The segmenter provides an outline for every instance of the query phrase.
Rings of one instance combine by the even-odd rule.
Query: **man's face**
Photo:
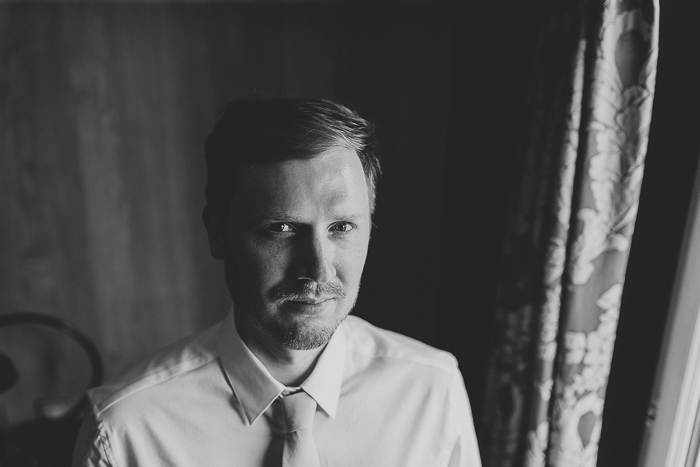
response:
[[[337,147],[311,159],[299,159],[256,165],[241,175],[240,186],[230,206],[224,237],[224,255],[227,284],[235,304],[237,321],[245,333],[264,340],[269,338],[289,349],[312,349],[324,345],[354,306],[367,253],[371,224],[367,186],[360,160],[354,151]]]

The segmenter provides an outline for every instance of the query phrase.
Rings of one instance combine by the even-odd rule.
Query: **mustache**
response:
[[[306,281],[300,284],[289,284],[282,285],[276,288],[272,295],[275,300],[294,300],[307,299],[311,297],[316,299],[327,298],[338,298],[343,299],[346,295],[345,287],[341,284],[333,282],[325,283],[319,283],[311,281]]]

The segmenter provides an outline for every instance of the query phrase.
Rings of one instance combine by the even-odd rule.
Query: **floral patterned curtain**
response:
[[[658,38],[658,2],[654,0],[554,0],[547,3],[530,92],[532,122],[526,148],[522,180],[512,205],[496,314],[496,341],[489,372],[482,443],[484,463],[486,467],[527,466],[572,467],[596,465],[604,399],[614,344],[622,291],[641,187],[654,90]]]

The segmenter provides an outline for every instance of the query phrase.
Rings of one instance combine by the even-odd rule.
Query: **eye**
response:
[[[294,230],[293,226],[287,223],[275,223],[267,226],[266,229],[271,232],[278,233],[290,233],[294,231]]]
[[[349,232],[356,228],[355,227],[354,225],[348,222],[338,222],[331,227],[331,230],[337,232]]]

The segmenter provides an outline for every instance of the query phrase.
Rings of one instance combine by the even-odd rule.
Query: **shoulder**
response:
[[[159,351],[128,370],[124,373],[103,386],[92,389],[88,392],[89,400],[94,412],[98,417],[113,406],[128,399],[141,396],[157,386],[159,393],[167,389],[168,383],[180,379],[217,360],[218,354],[216,343],[216,336],[220,323],[208,329],[185,338]]]
[[[456,358],[450,353],[433,347],[412,338],[387,330],[377,327],[358,317],[352,315],[347,317],[344,325],[348,338],[348,351],[350,355],[360,359],[365,359],[368,363],[379,364],[405,366],[411,367],[416,370],[441,373],[449,377],[459,375],[459,371]]]

